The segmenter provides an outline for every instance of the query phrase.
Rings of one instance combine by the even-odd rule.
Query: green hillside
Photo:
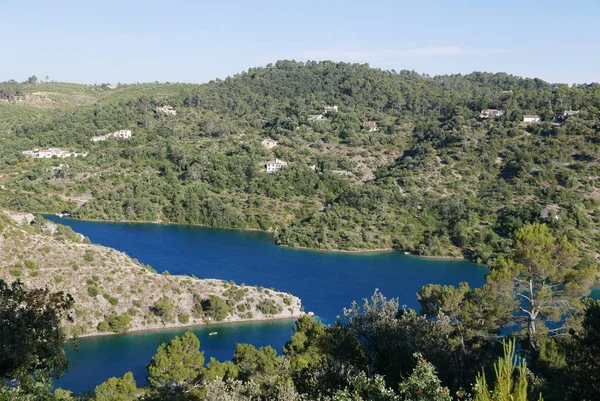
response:
[[[94,86],[52,83],[30,84],[0,83],[0,119],[0,206],[11,210],[59,212],[66,209],[80,218],[174,222],[226,227],[272,230],[281,245],[343,250],[394,249],[430,256],[460,256],[484,262],[508,251],[514,231],[525,224],[538,221],[547,223],[555,235],[566,235],[590,255],[597,258],[600,241],[598,230],[600,186],[600,85],[565,86],[503,74],[480,73],[431,77],[408,71],[385,71],[358,64],[283,61],[202,85],[178,84],[98,85]],[[52,146],[90,154],[84,158],[38,160],[24,157],[21,151]],[[132,140],[111,139],[94,143],[89,138],[123,129],[132,130]],[[268,175],[260,162],[277,158],[288,162],[287,168]],[[482,109],[503,109],[504,115],[497,121],[479,118]],[[174,116],[154,111],[155,106],[172,105],[178,113]],[[543,123],[522,123],[523,114],[538,114]],[[265,137],[279,141],[271,150],[260,145]],[[369,120],[377,123],[378,131],[370,132],[361,125]],[[566,110],[579,110],[577,115],[554,120]],[[322,106],[339,106],[325,115]],[[309,120],[308,116],[323,114],[324,120]]]

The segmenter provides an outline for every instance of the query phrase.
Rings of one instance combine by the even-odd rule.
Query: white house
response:
[[[110,134],[113,136],[117,138],[120,138],[127,139],[132,137],[132,133],[131,130],[120,130]]]
[[[277,159],[270,161],[265,161],[264,164],[267,172],[270,173],[281,170],[287,166],[287,162]]]
[[[91,139],[92,142],[96,142],[103,141],[107,140],[111,135],[112,134],[109,134],[105,135],[93,136]]]
[[[336,105],[331,106],[327,105],[325,106],[323,106],[322,109],[326,115],[327,112],[337,112],[338,110],[338,106]]]
[[[51,158],[55,156],[59,158],[80,157],[79,156],[83,157],[87,156],[88,152],[80,153],[72,152],[57,148],[47,148],[49,149],[37,150],[33,150],[23,151],[22,154],[26,156],[34,158],[47,159]]]
[[[368,129],[369,133],[370,132],[378,131],[378,127],[376,122],[372,121],[367,121],[362,124],[362,127]]]
[[[38,153],[38,158],[51,158],[55,156],[59,158],[63,158],[70,157],[72,153],[56,148],[47,148],[49,149],[39,150]]]
[[[105,134],[106,135],[93,136],[91,139],[92,143],[93,142],[105,141],[111,137],[126,139],[132,138],[132,134],[131,130],[120,130],[113,133]]]
[[[268,149],[270,149],[276,147],[278,144],[278,142],[274,140],[267,138],[268,139],[264,139],[261,143],[262,146]]]
[[[161,107],[157,107],[153,110],[158,113],[161,112],[165,114],[172,115],[176,115],[176,111],[173,107],[169,105],[166,105]]]
[[[334,174],[341,175],[350,176],[353,174],[349,171],[343,170],[330,170],[328,171]]]
[[[568,110],[563,112],[563,117],[565,118],[577,115],[579,112],[579,110]]]
[[[524,115],[523,117],[523,121],[526,122],[540,122],[541,120],[540,116],[536,115]]]
[[[308,116],[308,120],[312,121],[319,120],[323,120],[325,119],[324,115],[320,114],[316,115],[310,115]]]
[[[483,109],[480,114],[480,118],[491,119],[498,119],[504,115],[504,111],[503,110],[493,109]]]

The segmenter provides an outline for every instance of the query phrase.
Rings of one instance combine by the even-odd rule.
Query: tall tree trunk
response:
[[[528,333],[530,346],[532,350],[537,350],[538,344],[537,345],[536,332],[536,323],[537,313],[533,312],[529,315],[528,324]]]

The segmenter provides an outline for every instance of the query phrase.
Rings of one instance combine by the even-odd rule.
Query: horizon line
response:
[[[357,62],[326,60],[314,60],[278,59],[278,60],[257,66],[253,66],[238,72],[221,77],[216,77],[202,82],[198,81],[161,81],[157,80],[151,81],[122,81],[112,82],[108,81],[100,82],[81,82],[57,80],[52,80],[46,81],[35,74],[29,75],[38,77],[38,84],[57,83],[96,86],[105,84],[132,85],[155,84],[178,84],[201,85],[216,81],[234,77],[239,74],[246,73],[251,69],[258,68],[266,68],[270,65],[274,65],[279,62],[284,61],[288,61],[306,64],[310,62],[314,62],[318,63],[329,62],[336,64],[342,63],[347,64],[367,65],[369,68],[392,73],[399,73],[403,71],[415,72],[420,75],[431,79],[448,76],[465,76],[477,73],[490,74],[505,74],[520,79],[539,79],[547,83],[557,85],[567,85],[571,86],[578,85],[587,85],[600,84],[600,81],[551,81],[544,78],[520,75],[504,71],[496,71],[496,72],[476,70],[467,73],[459,72],[432,75],[432,74],[419,72],[413,69],[403,68],[398,70],[372,66],[369,62]],[[0,83],[14,82],[24,84],[25,82],[10,78],[0,81]]]

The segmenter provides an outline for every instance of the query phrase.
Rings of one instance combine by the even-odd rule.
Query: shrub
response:
[[[280,306],[276,304],[273,300],[263,300],[257,304],[256,308],[264,314],[266,315],[270,315],[279,313],[282,310]]]
[[[97,327],[98,331],[105,332],[110,330],[110,327],[107,322],[103,321],[104,322],[100,322]]]
[[[34,270],[38,268],[37,264],[34,261],[30,260],[26,260],[25,263],[25,267],[31,270]]]
[[[183,324],[187,324],[189,322],[189,318],[190,318],[189,314],[179,314],[178,317],[179,322]]]
[[[18,265],[14,265],[10,270],[10,274],[15,277],[20,277],[22,274],[22,268]]]
[[[132,318],[126,314],[118,315],[113,313],[104,317],[104,321],[100,323],[97,327],[99,331],[105,331],[120,332],[127,331],[130,327],[130,325]]]
[[[90,297],[95,298],[98,294],[99,292],[97,286],[93,285],[88,285],[87,290]]]
[[[161,318],[163,324],[167,322],[172,322],[174,317],[173,314],[174,307],[172,302],[165,296],[154,303],[152,307],[150,307],[151,312],[155,315]]]
[[[94,261],[95,257],[95,252],[89,249],[86,249],[83,257],[86,262],[90,262]]]
[[[231,313],[231,309],[224,299],[220,297],[215,295],[211,295],[208,299],[203,300],[201,305],[204,312],[205,316],[210,318],[216,321],[220,321],[224,319]]]

